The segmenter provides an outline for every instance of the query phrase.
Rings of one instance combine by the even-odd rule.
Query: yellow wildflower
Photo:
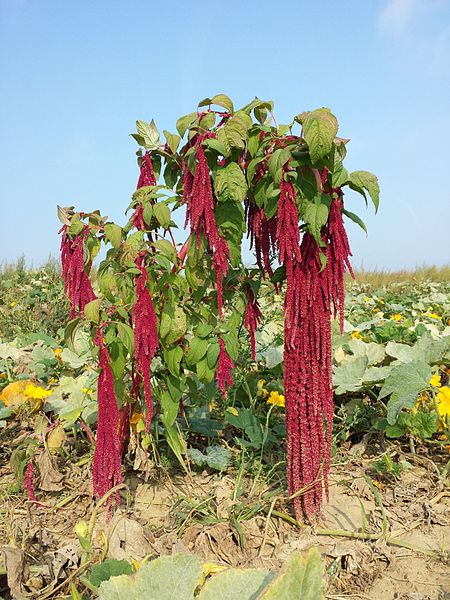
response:
[[[137,424],[142,420],[143,420],[144,422],[145,418],[143,414],[138,412],[134,412],[131,417],[130,420],[130,424],[132,428],[136,429]]]
[[[259,379],[257,385],[257,394],[258,396],[267,397],[269,393],[268,393],[267,389],[264,388],[264,384],[267,382],[263,379]]]
[[[239,414],[238,410],[236,408],[232,407],[228,407],[226,411],[233,415],[237,417]]]
[[[444,421],[448,418],[450,418],[450,386],[444,386],[440,388],[440,389],[436,397],[437,408],[440,416]]]
[[[402,315],[397,313],[390,317],[390,319],[396,322],[402,320]]]
[[[93,390],[91,389],[89,389],[85,387],[82,388],[83,393],[87,395],[92,396],[93,392]]]
[[[17,304],[16,301],[12,301],[11,303],[10,301],[10,307],[12,308]]]
[[[437,374],[434,374],[430,380],[429,383],[431,386],[438,387],[438,388],[441,387],[441,376]]]
[[[352,337],[352,338],[357,339],[362,339],[363,337],[359,331],[356,330],[351,333]]]
[[[412,414],[416,414],[418,410],[422,408],[422,406],[428,402],[430,398],[426,392],[423,392],[418,395],[416,403],[412,410]]]
[[[267,404],[271,404],[276,406],[283,407],[285,406],[285,400],[284,395],[280,394],[276,391],[271,391],[269,397],[267,401]]]
[[[56,358],[61,365],[62,362],[62,356],[63,349],[61,348],[57,348],[55,349],[54,350],[54,354]]]
[[[35,400],[43,400],[49,396],[54,392],[51,390],[47,390],[40,386],[36,386],[33,384],[28,384],[23,393],[23,395],[28,398]]]
[[[198,585],[202,586],[205,582],[205,581],[210,575],[218,573],[224,570],[225,570],[226,567],[222,565],[218,565],[213,563],[204,563],[203,568],[201,576],[198,582]]]
[[[57,384],[59,380],[57,377],[52,376],[49,380],[49,384]]]
[[[428,312],[428,317],[433,318],[431,319],[436,319],[440,320],[441,318],[441,316],[435,313],[431,312],[429,314]]]
[[[380,312],[380,310],[377,306],[376,308],[374,308],[372,312],[376,313]]]

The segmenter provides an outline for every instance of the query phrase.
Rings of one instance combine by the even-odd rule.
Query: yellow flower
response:
[[[444,421],[448,418],[450,418],[450,386],[444,386],[440,388],[440,389],[436,397],[437,408],[440,416]]]
[[[93,392],[93,390],[91,389],[89,389],[85,387],[82,388],[83,393],[87,395],[92,396]]]
[[[434,374],[430,380],[429,383],[431,386],[438,387],[438,388],[441,387],[441,376],[437,374]]]
[[[376,308],[374,308],[372,312],[376,313],[380,312],[380,310],[377,306]]]
[[[40,400],[44,399],[52,394],[54,392],[51,390],[47,390],[40,386],[36,386],[33,384],[28,384],[24,391],[23,395],[28,398],[35,400]]]
[[[433,319],[437,319],[440,320],[441,318],[441,316],[435,313],[431,312],[428,314],[428,318],[429,317]]]
[[[49,380],[49,384],[57,384],[59,380],[57,377],[53,377],[52,375]]]
[[[10,307],[12,308],[17,304],[16,301],[12,301],[11,303],[10,301]]]
[[[362,339],[363,337],[359,331],[356,330],[351,333],[352,337],[352,338],[357,339]]]
[[[264,384],[267,382],[263,379],[259,379],[257,385],[257,394],[258,396],[267,397],[269,393],[268,393],[267,389],[264,388]]]
[[[145,421],[145,418],[143,414],[138,412],[134,412],[131,417],[130,420],[130,425],[135,429],[137,425],[141,420]]]
[[[397,313],[390,317],[390,319],[396,322],[400,321],[402,319],[402,315]]]
[[[59,348],[55,348],[54,351],[55,356],[58,357],[62,354],[63,350],[64,349],[57,347]]]
[[[422,406],[428,402],[430,398],[426,392],[423,392],[418,395],[416,403],[412,410],[412,414],[416,414],[418,410],[422,408]]]
[[[285,400],[284,395],[279,394],[279,392],[275,391],[271,391],[269,397],[267,401],[267,404],[271,404],[276,406],[283,407],[285,406]]]
[[[237,417],[239,414],[237,409],[233,407],[228,407],[226,411]]]

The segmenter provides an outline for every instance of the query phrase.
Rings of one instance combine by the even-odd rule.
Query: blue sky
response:
[[[1,208],[0,262],[12,261],[22,254],[36,266],[58,251],[56,205],[75,204],[80,211],[98,209],[123,224],[123,212],[137,183],[136,144],[130,136],[136,119],[155,119],[158,128],[174,131],[176,118],[194,110],[200,98],[226,92],[239,107],[256,96],[274,100],[277,122],[289,122],[298,112],[328,105],[340,120],[340,135],[351,138],[346,166],[351,170],[364,169],[378,174],[381,187],[381,207],[376,217],[357,195],[347,195],[347,208],[360,214],[369,228],[369,238],[352,223],[348,227],[356,267],[392,269],[450,262],[450,0],[329,0],[314,2],[301,0],[204,2],[195,0],[63,2],[52,0],[0,0],[0,132],[0,194]]]

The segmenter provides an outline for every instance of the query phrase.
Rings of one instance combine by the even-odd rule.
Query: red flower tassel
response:
[[[136,189],[146,186],[156,186],[156,178],[154,172],[153,165],[149,154],[147,151],[141,159],[140,169],[140,173]],[[145,231],[146,227],[143,217],[143,208],[142,203],[139,203],[135,210],[134,214],[132,216],[132,223],[138,230]]]
[[[102,332],[101,326],[96,333],[95,343],[99,348],[99,366],[100,372],[98,382],[98,419],[97,436],[93,462],[93,489],[95,498],[100,498],[112,488],[122,482],[120,445],[120,441],[118,436],[119,412],[114,389],[114,377],[111,369],[109,352],[103,341]],[[118,491],[115,496],[115,503],[119,503],[120,496]],[[114,501],[110,497],[110,506]]]
[[[220,349],[215,377],[219,388],[221,390],[223,398],[226,399],[227,387],[232,385],[231,370],[235,368],[235,365],[233,363],[226,350],[225,342],[221,339],[219,339],[219,345]]]
[[[246,289],[247,301],[244,317],[244,327],[249,331],[250,337],[252,361],[256,359],[256,351],[255,332],[262,317],[262,315],[257,300],[249,284]]]
[[[153,410],[150,377],[150,373],[151,363],[159,345],[157,330],[157,320],[153,302],[147,286],[149,280],[148,273],[144,265],[144,255],[141,254],[136,260],[136,265],[140,270],[140,275],[136,276],[135,280],[136,290],[136,302],[133,308],[132,317],[134,331],[136,368],[138,373],[144,384],[144,393],[147,412],[146,417],[146,431],[148,431],[153,417]]]
[[[83,246],[88,234],[88,226],[85,226],[82,232],[73,239],[67,232],[67,227],[65,224],[59,231],[63,233],[60,246],[61,254],[62,276],[64,280],[64,290],[71,304],[70,314],[70,318],[74,319],[78,314],[83,312],[85,306],[96,297],[91,284],[88,274],[85,269]]]

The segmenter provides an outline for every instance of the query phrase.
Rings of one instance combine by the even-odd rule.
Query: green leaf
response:
[[[191,125],[197,120],[197,114],[198,113],[194,112],[186,115],[178,119],[176,123],[176,128],[180,136],[183,137],[186,131],[189,127]]]
[[[260,448],[264,440],[264,437],[261,424],[259,420],[250,410],[243,408],[239,408],[237,416],[228,411],[225,412],[225,420],[232,426],[245,432],[251,443],[255,448]]]
[[[196,337],[191,340],[186,358],[187,363],[190,365],[194,365],[200,361],[205,355],[207,351],[208,347],[208,341],[205,339]]]
[[[234,109],[233,103],[229,97],[227,95],[223,94],[217,94],[211,99],[211,103],[216,105],[221,106],[227,110],[228,112],[233,113]]]
[[[268,162],[268,167],[270,174],[275,182],[278,184],[281,178],[282,169],[286,163],[290,160],[291,156],[290,152],[284,148],[279,148],[272,154]]]
[[[161,338],[164,340],[167,345],[171,345],[184,335],[187,328],[187,322],[186,315],[180,305],[171,305],[170,303],[166,303],[161,316],[159,333]]]
[[[105,236],[110,243],[111,243],[114,248],[120,247],[122,239],[122,235],[123,231],[121,227],[113,223],[107,223],[104,228],[105,232]]]
[[[125,560],[109,559],[102,563],[96,564],[92,567],[91,573],[89,579],[90,583],[98,588],[104,581],[107,581],[110,577],[122,575],[128,575],[133,573],[133,569],[130,563]]]
[[[216,195],[219,197],[220,201],[226,201],[243,202],[246,196],[247,190],[247,184],[245,176],[241,168],[234,162],[232,162],[223,168],[219,168],[215,176],[214,185]]]
[[[148,149],[157,149],[161,143],[160,136],[153,119],[149,124],[140,120],[136,121],[136,125],[138,134],[143,138],[144,142],[144,146]]]
[[[199,124],[200,128],[208,130],[212,128],[213,127],[215,123],[216,117],[214,112],[208,112],[202,117],[201,118]]]
[[[338,188],[344,185],[348,180],[349,174],[346,168],[342,166],[342,162],[340,166],[336,171],[331,174],[331,184],[333,188]]]
[[[248,129],[251,125],[251,119],[244,113],[238,112],[226,122],[222,129],[218,131],[224,136],[226,141],[219,135],[219,139],[224,145],[227,150],[233,148],[244,149],[248,136]]]
[[[174,400],[169,392],[165,390],[159,396],[160,403],[162,412],[163,421],[166,427],[172,426],[175,421],[179,411],[179,401]]]
[[[204,145],[209,146],[207,147],[211,148],[219,153],[219,155],[225,156],[229,155],[226,149],[222,143],[217,139],[213,138],[208,138],[204,141]]]
[[[303,220],[308,226],[309,231],[314,237],[319,245],[323,246],[323,242],[321,236],[321,228],[327,223],[329,210],[325,204],[318,204],[311,202],[307,202],[303,211]]]
[[[167,366],[172,375],[177,376],[180,374],[180,364],[183,354],[183,349],[179,346],[175,346],[175,347],[164,351],[164,359]]]
[[[342,209],[343,214],[344,214],[354,222],[360,226],[365,232],[367,235],[367,229],[365,224],[361,218],[357,215],[356,214],[345,209]]]
[[[212,326],[207,323],[200,323],[197,327],[195,331],[197,337],[205,338],[209,336],[213,330]]]
[[[152,243],[156,248],[174,264],[177,262],[177,254],[175,249],[172,243],[165,239],[159,239]]]
[[[135,347],[134,334],[133,329],[128,325],[119,321],[117,324],[117,330],[119,339],[121,340],[131,356],[135,355],[134,354],[134,345]]]
[[[215,369],[218,359],[220,351],[220,347],[218,342],[217,342],[210,344],[207,351],[207,363],[209,368],[211,369]]]
[[[321,600],[324,596],[323,579],[324,567],[319,553],[316,548],[311,548],[305,558],[295,553],[291,555],[285,566],[282,574],[274,581],[269,586],[265,593],[261,596],[261,600]]]
[[[166,130],[163,130],[163,132],[167,141],[167,143],[174,154],[176,153],[181,140],[181,137],[175,134],[173,134]]]
[[[213,381],[215,373],[215,369],[209,367],[207,357],[205,357],[196,363],[196,370],[198,378],[204,383],[209,383]]]
[[[159,223],[166,229],[170,226],[170,210],[168,206],[164,202],[159,202],[153,206],[153,213]]]
[[[210,578],[198,596],[198,600],[256,600],[275,576],[268,571],[260,569],[240,569],[230,568]]]
[[[416,402],[418,393],[427,388],[432,374],[431,368],[424,361],[417,361],[405,364],[397,365],[393,367],[384,384],[380,392],[379,397],[381,399],[389,395],[391,396],[387,405],[387,418],[390,425],[394,424],[403,408],[413,408]]]
[[[331,151],[338,129],[338,123],[336,117],[332,114],[328,108],[322,108],[309,112],[303,122],[303,134],[309,148],[310,157],[313,164],[317,163]]]
[[[173,556],[162,556],[144,564],[140,568],[132,578],[125,575],[114,577],[102,583],[99,589],[99,600],[148,600],[152,599],[165,600],[194,600],[194,593],[202,573],[202,568],[199,561],[195,556],[188,554],[181,554]]]
[[[333,382],[335,389],[335,393],[339,395],[348,392],[352,392],[359,391],[363,386],[363,377],[366,371],[369,362],[366,354],[361,356],[352,357],[342,363],[334,369]]]
[[[97,298],[85,305],[84,310],[84,314],[87,319],[92,322],[98,323],[100,318],[100,307],[102,302],[102,298]]]
[[[77,330],[82,323],[82,319],[78,317],[69,322],[64,331],[64,340],[65,344],[68,348],[74,352],[76,352],[74,344],[75,342],[75,337]]]
[[[375,208],[375,212],[377,212],[379,205],[379,196],[380,190],[377,177],[371,173],[366,171],[355,171],[350,174],[349,184],[351,188],[365,196],[364,190],[367,190],[371,198]]]

